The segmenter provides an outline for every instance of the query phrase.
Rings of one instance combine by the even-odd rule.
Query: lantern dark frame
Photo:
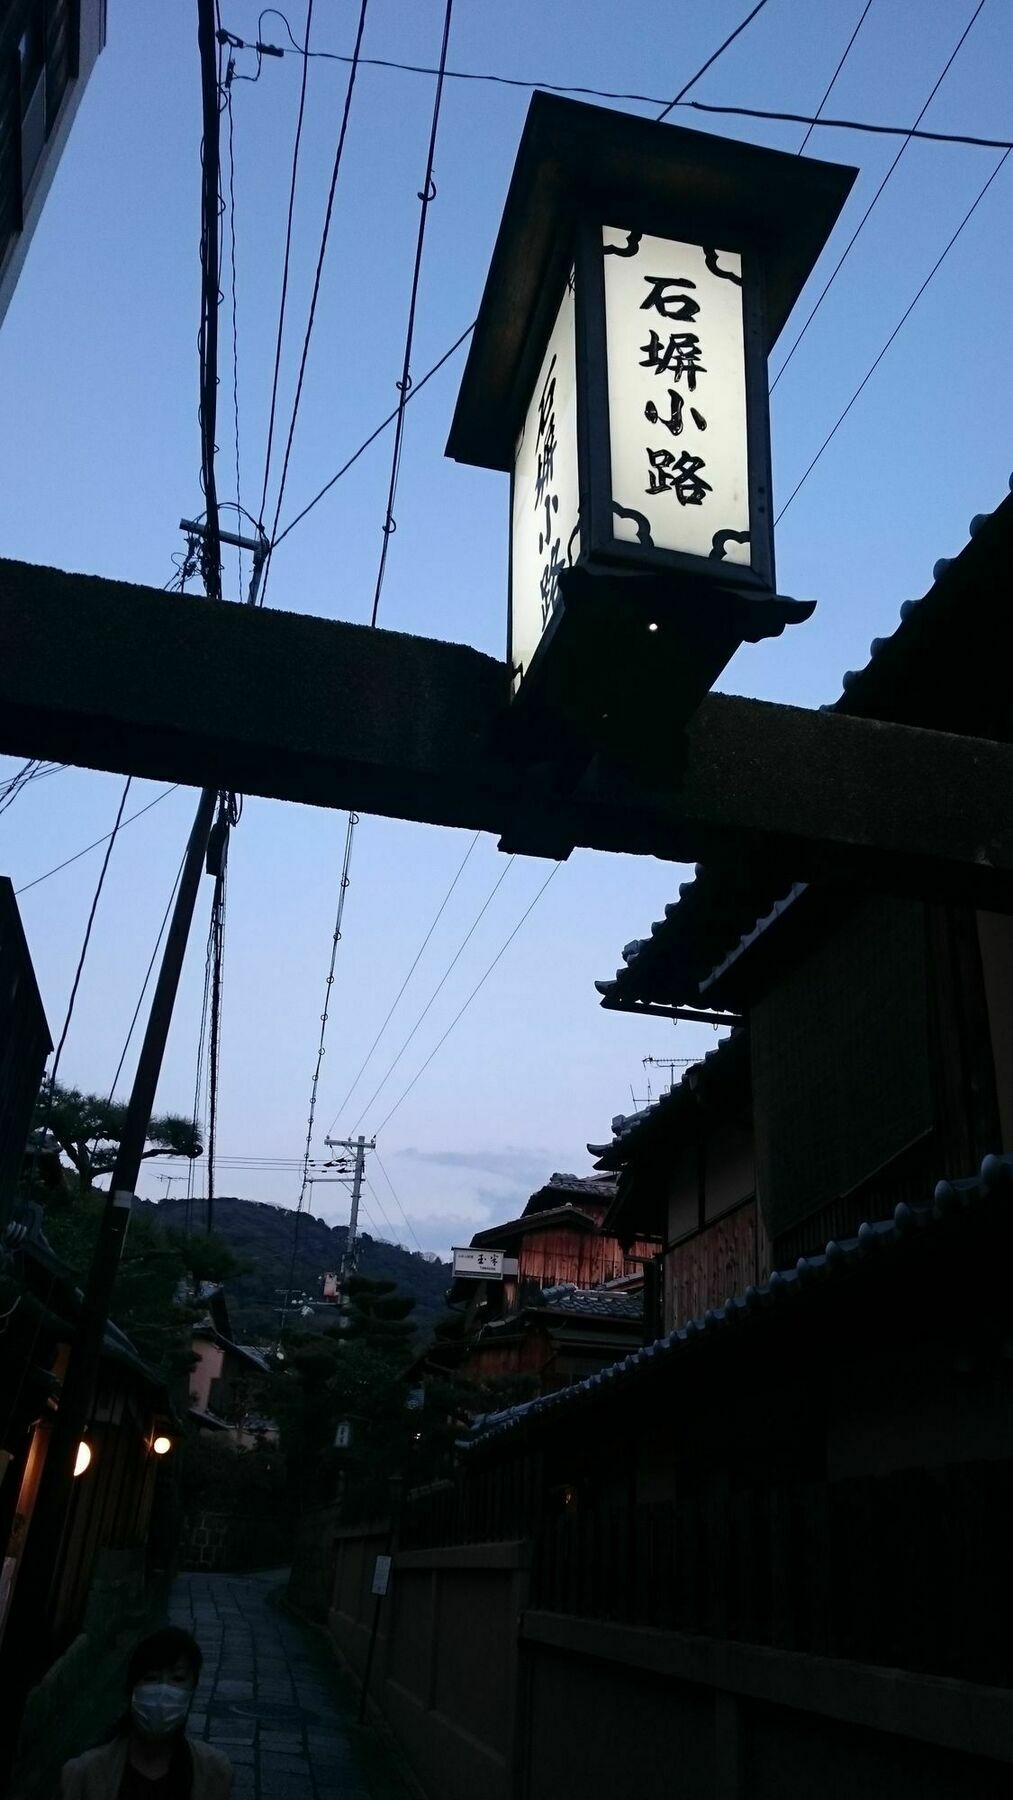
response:
[[[607,622],[628,608],[636,633],[646,621],[665,618],[690,654],[680,704],[691,710],[742,641],[774,634],[812,611],[812,604],[780,599],[775,593],[767,357],[849,194],[857,171],[537,92],[531,100],[446,450],[456,460],[510,474],[510,612],[512,616],[513,477],[516,446],[569,275],[574,268],[579,555],[559,579],[559,599],[521,681],[518,697],[541,685],[553,706],[576,684],[572,674],[545,679],[550,649],[564,625],[580,680],[591,679],[585,711],[598,717],[603,682],[592,677],[593,661],[608,644]],[[750,563],[627,543],[614,538],[605,300],[603,228],[624,229],[738,253],[742,258]],[[663,655],[674,668],[679,661],[674,644]]]

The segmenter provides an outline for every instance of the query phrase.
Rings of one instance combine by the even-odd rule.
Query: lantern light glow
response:
[[[774,636],[811,615],[813,604],[776,593],[766,359],[830,233],[857,171],[538,93],[531,102],[451,429],[448,452],[455,460],[512,474],[508,648],[513,743],[534,760],[566,764],[628,747],[646,720],[662,720],[664,742],[688,719],[742,642]]]
[[[157,1456],[162,1457],[168,1454],[173,1446],[170,1438],[164,1434],[160,1434],[153,1439],[152,1446],[153,1453]]]
[[[92,1461],[92,1450],[86,1441],[82,1440],[78,1446],[74,1469],[75,1478],[79,1477],[87,1471]]]

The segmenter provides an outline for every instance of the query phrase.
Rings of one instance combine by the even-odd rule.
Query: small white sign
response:
[[[371,1593],[375,1596],[382,1597],[387,1594],[392,1566],[392,1559],[390,1555],[381,1554],[376,1557],[371,1589]]]
[[[750,561],[750,534],[742,258],[736,253],[607,227],[603,233],[614,532],[616,539],[746,566]]]
[[[349,1448],[352,1440],[352,1427],[350,1421],[342,1421],[337,1426],[335,1435],[334,1448],[342,1450]]]
[[[501,1280],[505,1275],[517,1272],[517,1259],[507,1258],[503,1252],[472,1247],[462,1247],[453,1249],[453,1276],[489,1280]]]
[[[511,553],[511,618],[509,651],[514,689],[523,677],[555,607],[559,572],[573,563],[579,553],[576,370],[574,294],[572,276],[565,289],[516,447],[514,470]]]

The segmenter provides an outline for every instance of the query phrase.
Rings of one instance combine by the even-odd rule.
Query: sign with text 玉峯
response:
[[[453,1251],[453,1272],[455,1278],[470,1278],[484,1280],[500,1280],[507,1276],[516,1275],[518,1270],[517,1259],[508,1257],[501,1251],[471,1247],[455,1247]]]

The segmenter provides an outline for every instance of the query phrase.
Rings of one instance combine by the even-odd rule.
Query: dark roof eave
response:
[[[855,1239],[829,1243],[822,1255],[800,1259],[794,1270],[774,1272],[767,1283],[753,1287],[652,1344],[645,1344],[638,1352],[559,1393],[541,1397],[497,1414],[486,1415],[458,1447],[471,1454],[524,1426],[530,1426],[559,1404],[579,1405],[604,1386],[634,1381],[675,1353],[680,1353],[689,1343],[707,1343],[744,1324],[772,1315],[813,1282],[836,1281],[846,1270],[864,1262],[887,1242],[901,1240],[944,1223],[962,1210],[1002,1193],[1004,1203],[1013,1187],[1013,1155],[986,1156],[977,1177],[938,1183],[932,1204],[916,1206],[901,1202],[888,1220],[862,1224]]]

